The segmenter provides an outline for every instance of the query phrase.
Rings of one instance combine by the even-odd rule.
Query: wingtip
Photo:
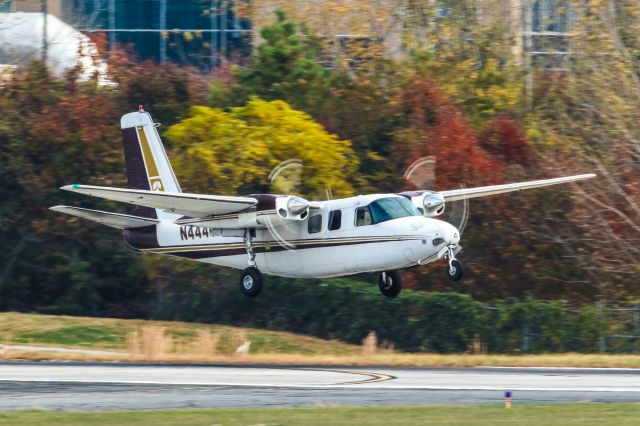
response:
[[[593,173],[588,173],[586,174],[578,175],[579,179],[579,180],[583,180],[590,179],[597,177],[597,175]]]
[[[49,210],[56,211],[62,211],[68,206],[61,205],[57,205],[55,206],[49,207]]]
[[[591,179],[597,177],[597,175],[593,173],[587,173],[583,174],[571,176],[568,176],[568,178],[571,178],[575,180],[582,180]]]
[[[71,191],[79,189],[81,186],[80,184],[74,183],[74,184],[62,186],[60,189],[63,190]]]

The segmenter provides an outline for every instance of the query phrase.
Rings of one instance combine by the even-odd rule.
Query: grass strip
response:
[[[120,426],[125,425],[145,426],[182,425],[222,425],[226,426],[247,425],[365,425],[369,426],[408,425],[510,425],[534,426],[547,425],[597,425],[636,426],[640,417],[640,404],[607,404],[585,403],[579,404],[536,405],[517,405],[510,409],[495,405],[469,406],[391,407],[318,407],[251,409],[207,409],[101,412],[54,412],[36,411],[0,413],[0,422],[3,426],[64,425]]]
[[[115,351],[116,354],[67,353],[51,351],[11,349],[11,346],[0,347],[0,359],[84,361],[169,362],[223,364],[361,366],[471,367],[476,366],[597,367],[640,368],[640,354],[581,354],[577,353],[505,355],[501,354],[412,354],[379,349],[375,351],[333,340],[326,340],[292,333],[208,324],[177,322],[132,320],[27,314],[9,312],[0,314],[0,345],[15,345],[52,346],[64,348]],[[246,341],[252,342],[249,353],[241,356],[235,355],[235,349]]]

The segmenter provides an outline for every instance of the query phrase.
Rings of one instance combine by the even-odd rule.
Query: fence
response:
[[[487,342],[486,346],[493,352],[511,352],[516,351],[521,353],[574,351],[581,352],[622,353],[640,352],[640,305],[631,307],[607,307],[603,302],[593,305],[586,305],[578,309],[562,306],[563,302],[548,302],[532,300],[511,305],[491,306],[484,306],[483,310],[490,326],[483,333]]]

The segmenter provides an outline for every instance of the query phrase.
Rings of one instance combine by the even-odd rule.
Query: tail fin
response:
[[[155,125],[149,113],[140,108],[139,111],[126,114],[122,116],[121,121],[126,170],[128,181],[128,188],[135,189],[170,192],[182,192],[165,151]],[[179,216],[147,207],[137,206],[130,212],[136,216],[154,218],[175,219]]]

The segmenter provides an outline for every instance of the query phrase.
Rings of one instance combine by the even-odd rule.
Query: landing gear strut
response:
[[[463,277],[464,273],[463,265],[460,261],[456,260],[453,248],[449,246],[448,259],[448,267],[447,272],[448,278],[452,281],[459,281]]]
[[[240,280],[240,289],[243,294],[248,297],[255,297],[262,291],[263,278],[261,273],[256,266],[255,257],[252,242],[252,237],[249,230],[247,230],[244,237],[246,249],[248,257],[248,262],[249,266],[243,270]]]
[[[255,258],[255,254],[253,248],[251,231],[247,229],[246,231],[245,229],[245,234],[244,238],[246,250],[248,258],[248,263],[250,267],[256,267]]]
[[[399,294],[402,289],[402,283],[399,271],[385,271],[380,273],[379,278],[379,288],[381,293],[385,296],[391,298],[395,298]]]

